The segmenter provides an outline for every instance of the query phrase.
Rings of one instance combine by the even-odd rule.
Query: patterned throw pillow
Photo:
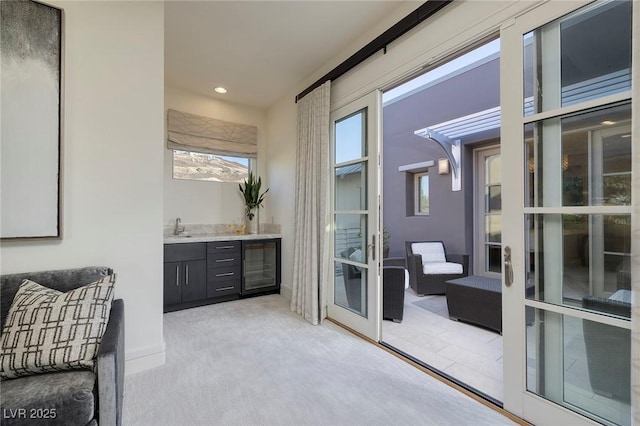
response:
[[[116,275],[112,274],[88,285],[64,293],[48,288],[29,280],[24,280],[17,292],[10,308],[2,331],[0,359],[0,376],[3,380],[47,372],[80,368],[85,369],[93,369],[96,355],[109,318]]]

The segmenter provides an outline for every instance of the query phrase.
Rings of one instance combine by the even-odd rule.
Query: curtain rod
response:
[[[328,80],[334,80],[346,73],[361,63],[375,53],[381,49],[386,53],[387,45],[394,41],[401,36],[443,8],[454,0],[428,0],[415,10],[395,24],[383,33],[325,75],[295,97],[296,103],[306,95],[321,85]]]

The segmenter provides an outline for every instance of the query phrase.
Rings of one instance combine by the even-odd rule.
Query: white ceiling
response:
[[[406,3],[397,1],[325,1],[165,1],[165,83],[170,86],[240,104],[261,108],[267,108],[359,37],[369,28]],[[217,86],[225,86],[229,92],[220,96],[212,90]],[[421,3],[416,1],[415,8]]]

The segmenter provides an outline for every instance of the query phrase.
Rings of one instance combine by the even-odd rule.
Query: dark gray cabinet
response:
[[[206,298],[206,243],[190,243],[188,244],[168,244],[164,246],[164,300],[163,304],[165,312],[176,308],[185,303],[196,302]]]
[[[164,312],[237,299],[241,297],[280,292],[280,260],[281,250],[279,237],[270,239],[259,239],[167,244],[164,245]]]
[[[207,297],[235,296],[237,298],[240,294],[242,276],[241,245],[240,241],[219,241],[207,243]]]

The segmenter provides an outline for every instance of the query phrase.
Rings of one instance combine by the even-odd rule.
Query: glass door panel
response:
[[[568,16],[554,21],[525,34],[523,46],[524,56],[524,114],[529,115],[581,103],[631,90],[631,72],[632,54],[631,45],[632,5],[631,1],[600,1],[583,8]],[[551,51],[557,51],[560,55],[547,55]]]
[[[502,248],[502,165],[499,146],[498,148],[480,149],[476,151],[477,183],[476,196],[478,204],[477,209],[478,222],[476,224],[477,245],[476,249],[475,274],[491,276],[499,278],[502,266],[501,254]]]
[[[522,353],[505,353],[505,408],[536,424],[587,424],[589,419],[605,424],[631,425],[630,389],[631,361],[631,293],[632,175],[634,167],[631,160],[632,97],[631,74],[632,39],[631,26],[633,1],[597,1],[574,11],[569,4],[550,2],[516,19],[515,25],[503,29],[504,68],[522,64],[521,79],[504,76],[502,115],[503,129],[502,140],[520,140],[522,145],[504,143],[502,151],[504,164],[521,164],[503,169],[503,244],[512,248],[513,258],[505,259],[505,268],[513,268],[513,284],[507,281],[503,295],[504,323],[516,322],[518,327],[504,326],[505,344],[523,342]],[[524,382],[510,373],[525,370]]]
[[[374,340],[379,340],[379,250],[379,239],[378,172],[377,153],[379,149],[378,135],[380,94],[376,91],[331,113],[332,133],[332,190],[333,282],[329,289],[328,316]]]
[[[259,242],[249,242],[245,241],[243,245],[244,269],[243,293],[251,293],[259,290],[278,287],[278,277],[279,249],[277,241]]]

